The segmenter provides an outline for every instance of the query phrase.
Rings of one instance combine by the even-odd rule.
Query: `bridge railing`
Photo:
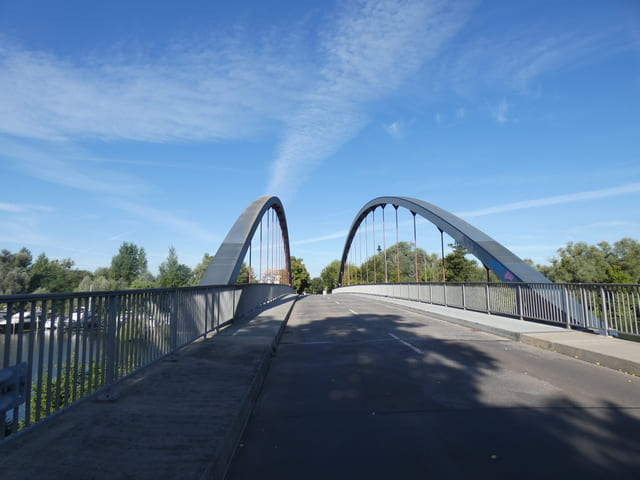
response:
[[[352,293],[368,294],[428,303],[528,320],[561,325],[566,327],[597,331],[606,335],[614,335],[640,341],[640,284],[578,284],[544,283],[441,283],[408,283],[355,285],[337,288],[332,291],[337,294]]]
[[[216,331],[228,323],[285,294],[294,292],[290,287],[283,285],[254,284],[233,286],[209,286],[64,294],[24,295],[0,296],[0,413],[4,418],[0,439],[48,416],[76,401],[97,392],[109,397],[109,386],[139,369],[173,353],[179,348]]]

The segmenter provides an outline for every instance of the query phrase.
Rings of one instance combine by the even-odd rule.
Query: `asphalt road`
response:
[[[227,478],[232,479],[276,478],[280,479],[431,478],[617,478],[640,478],[640,379],[570,358],[370,300],[344,296],[308,296],[298,300]]]

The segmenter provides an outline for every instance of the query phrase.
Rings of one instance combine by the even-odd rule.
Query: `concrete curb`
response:
[[[201,476],[201,480],[218,479],[224,479],[230,467],[237,448],[258,398],[269,370],[273,354],[279,343],[287,323],[298,297],[296,296],[291,304],[279,329],[274,338],[271,348],[265,351],[264,356],[256,373],[232,421],[224,435],[220,447],[214,457]]]
[[[600,366],[620,371],[620,372],[636,376],[640,376],[640,363],[587,349],[563,343],[556,342],[540,338],[534,335],[522,335],[520,339],[521,343],[562,354]],[[615,342],[618,341],[628,341],[609,338],[607,341]],[[590,335],[587,332],[583,335]]]

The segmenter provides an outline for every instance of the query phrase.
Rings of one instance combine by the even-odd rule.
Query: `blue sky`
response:
[[[71,257],[82,270],[108,266],[123,240],[145,247],[152,274],[174,245],[181,262],[195,267],[206,251],[213,254],[239,214],[256,197],[270,193],[283,199],[289,225],[292,254],[303,259],[313,277],[340,255],[348,228],[360,207],[376,196],[405,195],[428,201],[457,214],[521,256],[543,264],[569,241],[599,242],[640,236],[640,3],[634,0],[479,2],[410,1],[122,2],[0,0],[0,248],[16,251],[23,246],[53,258]],[[419,224],[418,245],[430,251],[439,251],[439,234],[431,224]],[[411,215],[400,211],[401,238],[412,239]]]

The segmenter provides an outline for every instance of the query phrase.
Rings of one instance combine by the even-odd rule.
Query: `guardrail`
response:
[[[354,293],[376,295],[422,302],[528,320],[562,325],[568,328],[578,328],[597,331],[606,335],[614,335],[640,341],[640,284],[571,284],[547,283],[409,283],[356,285],[337,288],[332,291],[337,294]]]
[[[48,416],[76,401],[97,392],[107,396],[111,385],[139,369],[170,355],[178,349],[217,330],[228,323],[285,294],[295,291],[286,285],[255,284],[232,286],[213,286],[59,294],[0,296],[0,358],[2,365],[0,372],[0,413],[4,419],[0,439]]]

